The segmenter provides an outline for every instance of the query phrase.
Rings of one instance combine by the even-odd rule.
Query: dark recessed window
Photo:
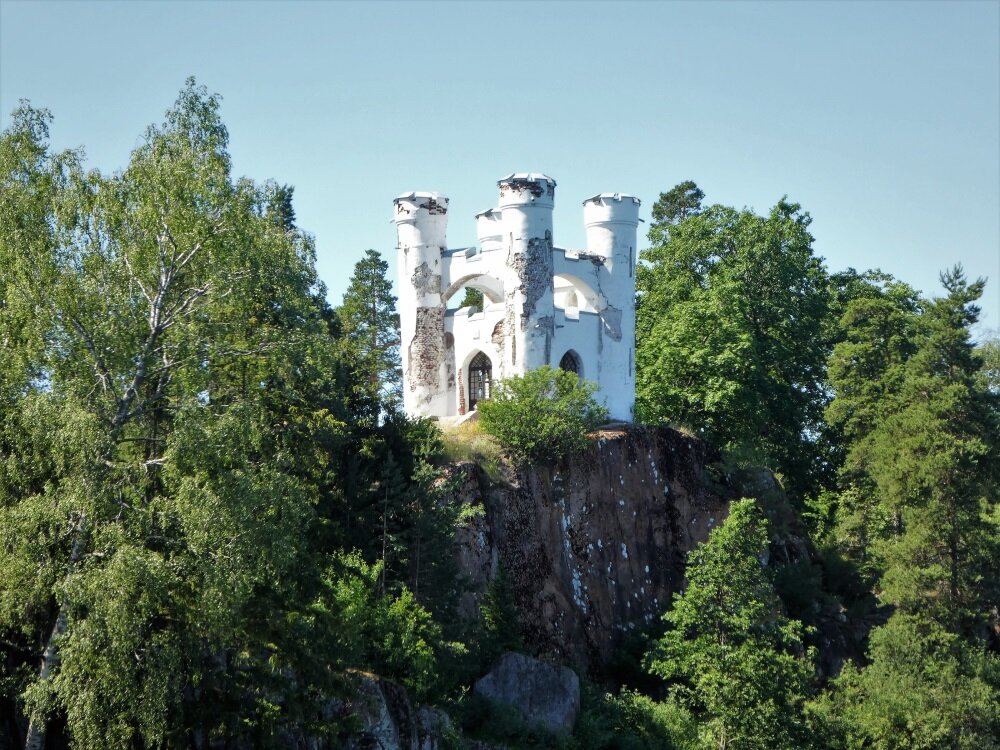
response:
[[[480,351],[471,361],[469,365],[469,411],[474,410],[478,401],[489,398],[492,375],[492,365],[488,357]]]

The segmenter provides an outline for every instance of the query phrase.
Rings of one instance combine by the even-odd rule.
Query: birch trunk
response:
[[[56,619],[46,644],[43,654],[39,677],[40,683],[48,680],[59,661],[57,641],[67,631],[67,619],[64,605],[60,604]],[[25,741],[25,750],[43,750],[45,743],[46,722],[44,717],[34,717],[30,719]],[[86,535],[85,520],[81,520],[73,545],[68,565],[68,574],[72,572],[76,564],[82,556],[86,545]]]

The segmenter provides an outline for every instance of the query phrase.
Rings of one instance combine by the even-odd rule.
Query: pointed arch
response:
[[[489,398],[492,381],[492,363],[489,357],[481,351],[477,351],[468,363],[468,407],[469,411],[475,410],[477,402]]]
[[[578,353],[571,349],[565,352],[559,362],[559,369],[569,372],[575,373],[582,381],[583,375],[583,367],[582,360]]]

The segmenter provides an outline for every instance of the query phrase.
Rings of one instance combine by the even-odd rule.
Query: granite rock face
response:
[[[468,463],[456,466],[458,485],[453,502],[482,505],[485,511],[459,533],[457,543],[458,565],[470,581],[471,591],[463,601],[463,615],[478,618],[483,591],[502,565],[518,605],[522,635],[529,650],[549,661],[573,665],[588,672],[606,669],[626,634],[659,616],[682,585],[686,556],[727,516],[729,499],[708,489],[704,480],[705,444],[670,429],[629,426],[597,433],[591,448],[553,467],[527,467],[505,482],[491,482],[479,467]]]
[[[580,713],[581,700],[579,678],[570,668],[549,665],[522,654],[507,652],[498,660],[489,673],[475,683],[474,693],[493,702],[513,707],[527,723],[536,724],[553,733],[568,734],[572,732]]]
[[[356,731],[348,737],[343,738],[338,746],[347,750],[442,750],[445,737],[453,731],[450,719],[443,711],[425,706],[414,706],[403,686],[389,680],[362,673],[353,673],[353,681],[357,692],[354,698],[338,707],[339,717],[354,716],[358,724]]]

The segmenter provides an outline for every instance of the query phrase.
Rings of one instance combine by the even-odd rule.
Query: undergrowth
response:
[[[492,481],[499,481],[502,476],[504,461],[503,451],[495,438],[481,430],[476,419],[442,430],[445,456],[453,463],[464,462],[473,462],[482,467]]]

